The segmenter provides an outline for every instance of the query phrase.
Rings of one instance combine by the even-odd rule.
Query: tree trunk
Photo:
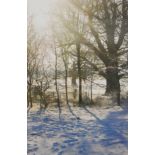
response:
[[[82,103],[82,82],[81,69],[81,57],[80,53],[81,55],[80,50],[80,45],[78,42],[76,46],[77,50],[77,60],[78,58],[77,63],[78,69],[79,83],[79,105],[83,104]]]
[[[66,97],[66,101],[67,105],[69,105],[68,96],[68,80],[67,82],[68,78],[68,72],[66,64],[65,66],[65,85]],[[65,63],[65,62],[64,61],[64,63]]]
[[[72,73],[71,71],[72,81],[71,82],[73,90],[73,97],[74,101],[76,101],[77,95],[77,85],[76,81],[77,73],[76,68],[76,64],[77,63],[73,62]]]
[[[59,118],[60,120],[61,110],[60,100],[59,91],[57,79],[57,64],[58,66],[57,61],[57,56],[58,58],[56,49],[55,47],[55,85],[57,96],[57,101],[59,112]]]
[[[33,103],[32,98],[32,92],[31,91],[33,90],[30,90],[30,108],[32,108],[32,101]]]
[[[93,91],[92,93],[93,87],[93,75],[91,75],[91,103],[93,103]]]
[[[77,77],[76,69],[76,65],[74,61],[73,63],[73,67],[71,73],[72,81],[72,85],[73,87],[77,86],[76,81],[76,75]]]
[[[30,84],[28,87],[27,98],[28,102],[27,100],[27,106],[31,108],[32,108],[33,105],[32,104],[33,100],[32,102],[32,89]]]
[[[27,95],[27,109],[29,106],[29,101],[28,92]]]
[[[113,95],[111,96],[115,97],[116,101],[117,101],[117,105],[121,106],[120,105],[120,83],[119,79],[118,70],[116,69],[111,68],[107,68],[106,71],[106,90],[105,94],[108,95]]]

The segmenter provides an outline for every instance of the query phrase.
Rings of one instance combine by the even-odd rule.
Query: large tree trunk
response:
[[[120,105],[120,84],[118,72],[118,69],[108,68],[106,70],[106,90],[105,94],[107,95],[111,95],[116,99],[117,103],[117,105],[121,106]]]

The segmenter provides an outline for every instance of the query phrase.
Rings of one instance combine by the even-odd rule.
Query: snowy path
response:
[[[76,120],[67,109],[64,109],[62,115],[62,120],[60,121],[58,117],[57,109],[50,111],[42,113],[34,112],[30,112],[28,115],[28,155],[127,155],[128,144],[127,133],[128,135],[127,109],[123,109],[119,107],[115,107],[110,109],[104,109],[97,107],[99,108],[85,108],[87,109],[79,108],[74,108],[73,110],[77,116],[81,118],[80,120]]]

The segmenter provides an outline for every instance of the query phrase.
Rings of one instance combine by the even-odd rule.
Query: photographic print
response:
[[[128,0],[27,0],[28,4],[27,7],[27,154],[30,155],[128,155]]]

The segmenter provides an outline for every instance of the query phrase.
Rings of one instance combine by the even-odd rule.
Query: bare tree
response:
[[[122,67],[127,66],[127,61],[123,61],[125,62],[120,64],[120,56],[124,55],[126,58],[127,48],[127,44],[128,22],[128,1],[126,0],[95,0],[97,1],[89,0],[83,0],[85,1],[77,0],[70,0],[71,3],[79,10],[80,10],[87,19],[85,23],[85,25],[87,25],[89,35],[84,35],[86,34],[79,33],[79,31],[73,27],[70,26],[70,32],[75,35],[79,37],[80,43],[81,43],[86,46],[90,49],[94,51],[94,52],[100,59],[103,63],[105,69],[100,70],[98,69],[100,75],[102,75],[106,80],[107,85],[106,86],[106,94],[112,94],[117,96],[117,102],[119,106],[120,104],[120,83],[119,81],[126,73]]]
[[[41,43],[36,34],[33,27],[33,23],[32,18],[29,18],[28,23],[27,40],[27,106],[31,108],[32,108],[33,104],[32,106],[33,100],[33,82],[34,84],[36,70],[38,69],[39,60],[38,58],[39,54],[39,50]]]
[[[66,97],[66,101],[67,105],[69,105],[68,94],[68,69],[69,59],[69,55],[68,51],[64,48],[63,50],[62,48],[62,57],[64,65],[65,71],[65,87]]]
[[[58,84],[57,78],[58,80],[58,53],[55,40],[53,42],[53,48],[55,55],[55,84],[57,96],[57,101],[59,112],[59,117],[60,119],[61,111],[60,97],[59,91]]]
[[[40,109],[45,109],[47,108],[49,103],[48,98],[51,96],[47,94],[47,90],[50,88],[50,84],[52,80],[52,78],[50,76],[50,70],[49,70],[50,68],[49,67],[44,65],[43,60],[44,62],[44,58],[45,57],[41,56],[41,62],[36,72],[35,79],[35,81],[37,85],[35,88],[36,88],[36,95],[37,93],[40,97]]]
[[[78,35],[74,35],[70,33],[70,26],[77,30],[79,34],[80,33],[83,33],[84,29],[84,23],[81,22],[81,13],[77,11],[75,11],[68,6],[67,5],[67,9],[65,9],[65,13],[61,12],[59,15],[61,21],[67,30],[66,33],[69,32],[70,38],[72,38],[68,41],[70,42],[66,42],[66,45],[72,45],[72,48],[74,48],[73,52],[74,51],[77,58],[77,62],[75,63],[73,63],[73,67],[77,66],[77,72],[79,87],[79,101],[79,105],[82,105],[82,68],[81,51],[82,50],[81,43],[80,39]],[[74,80],[73,78],[74,82],[75,82],[75,77]],[[73,73],[75,73],[74,70]],[[74,74],[73,75],[74,77]]]

